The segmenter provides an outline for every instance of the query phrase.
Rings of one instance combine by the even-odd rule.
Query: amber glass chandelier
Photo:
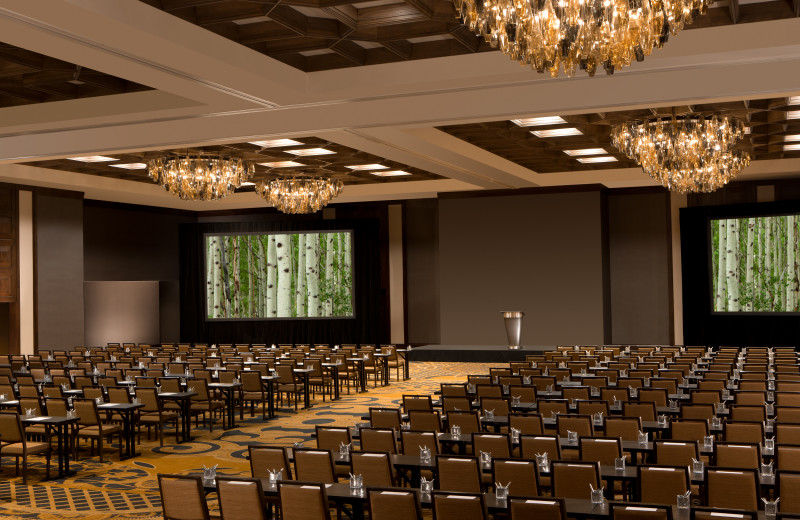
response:
[[[286,176],[271,180],[257,182],[255,189],[266,201],[281,212],[292,214],[307,214],[316,212],[326,206],[329,202],[340,194],[343,188],[343,181],[326,177],[300,175],[298,176]]]
[[[667,41],[670,34],[675,35],[699,15],[704,13],[715,0],[453,0],[457,12],[464,24],[494,47],[499,47],[503,53],[541,73],[548,71],[552,77],[557,77],[561,67],[568,77],[573,77],[578,67],[593,76],[599,66],[610,74],[634,61],[641,61],[652,52],[653,47],[660,47]]]
[[[196,200],[207,201],[221,199],[252,177],[254,170],[253,165],[238,157],[225,156],[216,154],[204,154],[175,154],[150,160],[147,165],[148,176],[174,195],[184,200]]]
[[[638,163],[646,173],[670,190],[680,193],[715,191],[737,176],[742,169],[749,165],[750,158],[747,152],[734,148],[746,134],[744,124],[736,118],[725,116],[706,116],[698,115],[676,116],[646,119],[642,121],[628,122],[615,126],[612,130],[612,144],[630,158]]]

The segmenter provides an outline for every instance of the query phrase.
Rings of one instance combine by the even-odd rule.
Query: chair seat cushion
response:
[[[23,443],[17,443],[5,445],[0,448],[0,453],[10,455],[22,455],[23,451],[27,451],[27,454],[43,453],[49,451],[50,447],[47,443],[31,442],[27,442],[23,450]]]
[[[96,426],[89,426],[83,427],[78,430],[78,436],[84,436],[98,437],[101,435],[106,436],[117,433],[121,431],[121,427],[117,425],[104,425],[101,432],[100,427]]]

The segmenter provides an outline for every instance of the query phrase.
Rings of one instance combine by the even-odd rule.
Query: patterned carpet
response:
[[[322,403],[320,396],[309,410],[279,409],[276,419],[261,423],[259,412],[252,420],[246,412],[244,422],[237,420],[237,428],[226,431],[215,428],[213,433],[201,428],[194,430],[195,440],[188,444],[174,445],[174,433],[168,429],[164,447],[160,448],[156,440],[147,441],[144,432],[139,450],[143,455],[126,461],[119,461],[115,450],[106,447],[103,464],[96,457],[88,458],[88,450],[81,450],[81,459],[69,466],[78,473],[69,478],[44,482],[44,464],[39,457],[33,457],[26,487],[21,484],[21,477],[14,477],[14,458],[4,457],[0,469],[0,517],[12,519],[84,519],[89,520],[161,518],[161,507],[156,478],[157,473],[182,473],[201,472],[204,466],[218,465],[217,473],[234,475],[249,476],[248,444],[277,444],[288,445],[303,440],[313,446],[312,435],[317,424],[352,425],[373,406],[400,406],[402,394],[419,393],[434,393],[442,382],[464,381],[466,374],[487,373],[489,365],[477,363],[445,363],[411,362],[411,380],[376,388],[370,385],[366,394],[344,393],[339,401]],[[51,470],[55,474],[55,458]]]

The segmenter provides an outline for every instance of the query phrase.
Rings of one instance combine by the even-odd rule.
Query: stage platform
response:
[[[554,345],[541,345],[525,346],[517,350],[511,350],[506,346],[480,345],[427,345],[413,348],[409,355],[409,361],[436,361],[459,362],[495,362],[524,361],[527,354],[534,354],[557,349]]]

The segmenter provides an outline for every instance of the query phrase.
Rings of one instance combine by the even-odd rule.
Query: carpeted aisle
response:
[[[249,476],[249,464],[246,458],[249,444],[271,444],[290,445],[295,442],[304,441],[313,446],[312,434],[317,424],[352,425],[373,406],[399,406],[403,394],[424,393],[433,394],[442,382],[461,382],[467,374],[488,372],[489,364],[411,362],[411,381],[392,382],[388,387],[368,387],[368,393],[356,394],[353,388],[338,401],[322,403],[320,395],[309,410],[300,410],[296,413],[284,404],[275,420],[261,422],[259,411],[252,420],[246,411],[244,421],[237,420],[237,428],[227,431],[215,428],[214,433],[202,428],[194,429],[195,441],[181,445],[174,445],[174,432],[168,429],[163,449],[154,438],[147,442],[145,429],[139,450],[143,455],[120,463],[116,450],[106,447],[103,464],[95,457],[88,459],[88,449],[80,451],[82,459],[69,466],[78,473],[69,478],[44,482],[44,463],[39,463],[40,457],[33,458],[27,486],[21,485],[21,477],[14,477],[14,458],[3,457],[0,475],[0,517],[18,519],[79,519],[93,520],[162,518],[156,474],[201,472],[203,467],[218,464],[217,473]],[[55,473],[55,458],[51,470]]]

